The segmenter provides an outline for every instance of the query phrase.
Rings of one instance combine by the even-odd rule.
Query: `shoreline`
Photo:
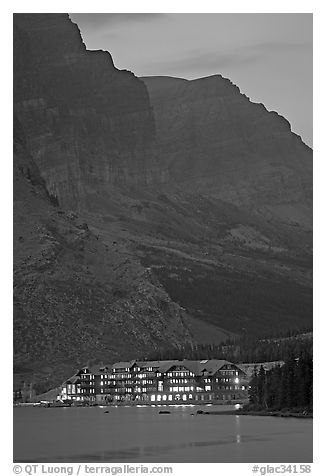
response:
[[[311,412],[302,411],[298,412],[289,410],[276,410],[272,411],[262,410],[245,410],[241,408],[237,409],[221,411],[208,410],[197,410],[195,414],[198,415],[206,415],[223,416],[227,415],[244,416],[268,416],[286,418],[306,418],[313,419],[313,413]],[[51,404],[42,404],[24,403],[22,404],[14,404],[14,407],[63,408],[92,408],[96,407],[108,409],[114,407],[156,407],[157,409],[166,410],[172,407],[187,406],[191,407],[198,406],[191,404],[159,405],[137,404],[139,405],[114,405],[110,404],[106,405],[83,405]],[[222,404],[211,404],[208,406],[225,406]],[[203,407],[209,405],[199,405]]]
[[[127,402],[89,403],[85,402],[71,403],[66,402],[62,403],[58,401],[51,402],[22,402],[13,404],[14,407],[36,407],[55,408],[66,407],[70,408],[83,407],[87,408],[94,407],[135,407],[139,406],[144,407],[163,407],[186,406],[201,406],[205,407],[212,406],[221,406],[219,407],[228,406],[242,405],[245,403],[242,401],[232,401],[232,404],[228,401],[213,401],[209,403],[201,401],[187,402],[178,403],[176,402],[166,402],[161,404],[149,402],[133,402],[135,401]]]
[[[228,410],[223,412],[215,412],[217,411],[209,412],[201,412],[198,414],[211,415],[240,415],[247,416],[245,415],[252,416],[267,416],[287,418],[308,418],[313,419],[313,413],[307,413],[288,411],[264,411],[266,410],[258,411],[231,410],[229,412]]]

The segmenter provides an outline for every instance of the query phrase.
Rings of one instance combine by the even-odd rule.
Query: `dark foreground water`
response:
[[[14,408],[14,462],[191,462],[290,462],[312,462],[312,419],[279,418],[271,417],[223,415],[223,411],[235,408],[223,406],[195,407],[183,406],[181,407],[155,407],[59,408],[21,407]],[[220,410],[222,415],[191,415],[199,408],[205,410]],[[159,410],[169,410],[172,414],[159,414]]]

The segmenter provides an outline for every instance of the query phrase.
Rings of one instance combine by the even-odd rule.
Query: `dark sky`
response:
[[[291,124],[292,130],[301,136],[308,145],[312,146],[312,14],[285,13],[246,13],[232,14],[214,13],[146,14],[142,13],[104,14],[86,13],[84,14],[70,14],[71,19],[78,24],[87,48],[108,50],[112,55],[116,67],[133,71],[137,76],[150,75],[166,75],[192,79],[219,73],[233,81],[252,101],[261,102],[270,110],[274,110],[286,117]]]

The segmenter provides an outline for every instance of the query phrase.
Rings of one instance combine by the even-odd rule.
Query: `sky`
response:
[[[71,19],[78,24],[84,41],[88,49],[101,49],[110,51],[117,68],[131,70],[138,76],[166,75],[191,79],[217,74],[227,77],[241,89],[252,101],[264,104],[268,110],[273,110],[287,118],[293,131],[301,136],[305,143],[312,146],[312,88],[313,84],[312,69],[312,13],[234,13],[230,14],[220,13],[79,13],[70,15]]]

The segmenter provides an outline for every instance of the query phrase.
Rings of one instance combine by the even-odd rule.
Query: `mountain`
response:
[[[109,52],[87,50],[77,27],[66,14],[14,14],[14,325],[15,371],[25,379],[48,380],[55,384],[73,369],[90,359],[110,361],[147,355],[151,348],[197,342],[218,341],[241,333],[267,334],[269,330],[310,325],[312,317],[311,251],[312,241],[312,151],[293,133],[285,119],[246,98],[230,81],[218,75],[193,81],[167,77],[137,78],[130,71],[116,69]]]

